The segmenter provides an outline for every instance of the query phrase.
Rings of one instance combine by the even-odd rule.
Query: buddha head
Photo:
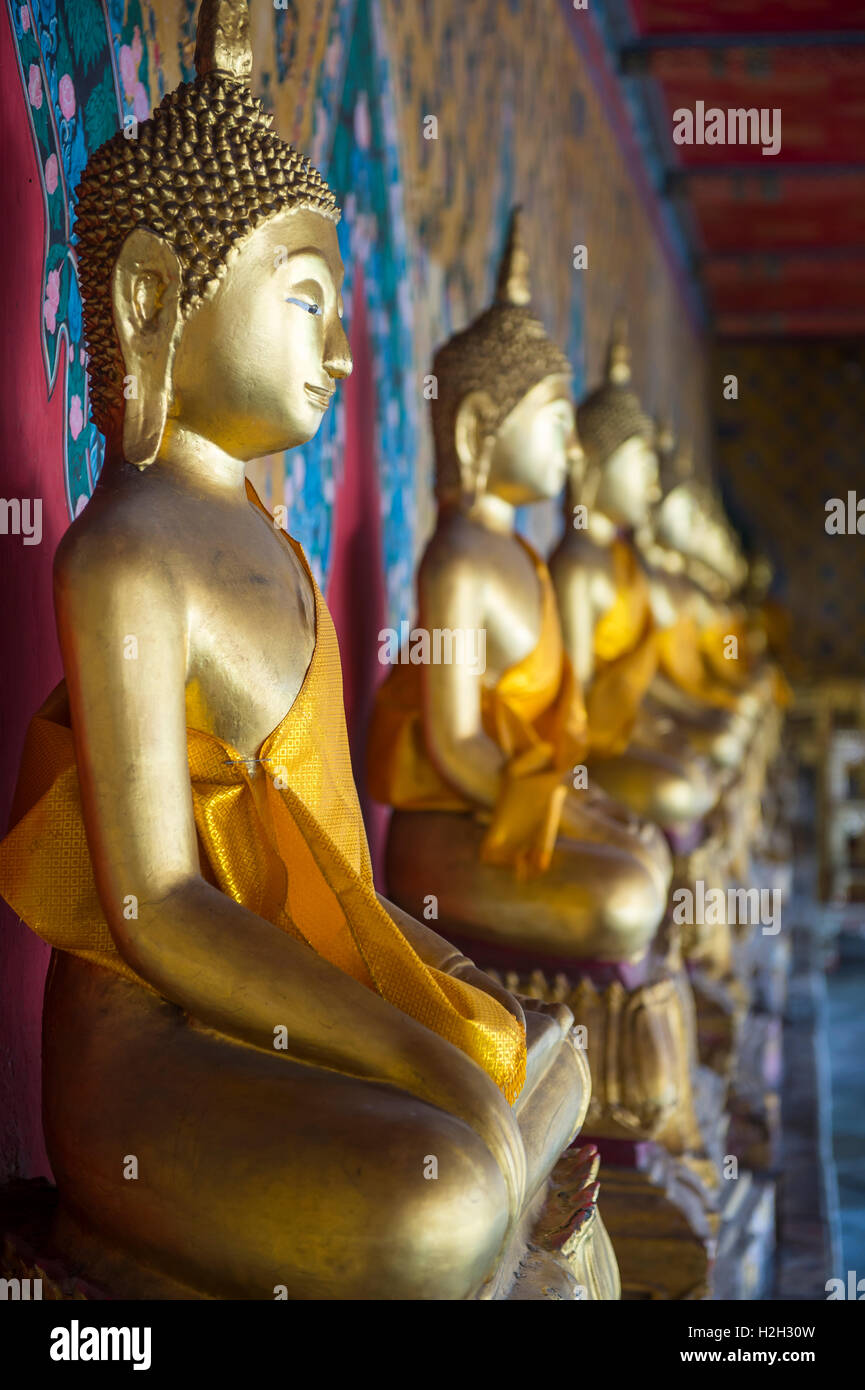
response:
[[[670,437],[661,455],[661,478],[663,491],[653,512],[653,533],[661,544],[684,555],[689,554],[695,543],[698,547],[705,541],[705,527],[706,519],[704,502],[694,476],[693,456],[690,447],[684,443],[677,447],[675,439]]]
[[[686,444],[671,452],[664,472],[667,487],[653,515],[653,533],[661,545],[682,556],[699,582],[714,595],[721,597],[745,581],[745,564],[740,545],[716,495],[695,477],[693,453]]]
[[[578,426],[586,461],[583,500],[596,507],[619,526],[636,528],[644,523],[658,494],[658,460],[653,447],[654,427],[631,386],[630,354],[623,319],[618,316],[614,323],[608,353],[605,381],[584,399],[578,409]]]
[[[507,244],[501,264],[494,303],[463,331],[453,336],[437,353],[432,368],[437,381],[437,396],[431,404],[436,460],[437,491],[441,502],[476,498],[483,493],[497,496],[514,506],[555,497],[562,489],[576,441],[570,363],[530,311],[529,262],[522,235],[520,208],[512,213]]]
[[[271,120],[249,90],[251,63],[246,0],[202,0],[195,57],[197,78],[168,94],[131,140],[121,131],[93,153],[80,182],[76,228],[94,421],[107,437],[108,450],[143,469],[155,460],[165,437],[183,428],[244,461],[301,444],[316,434],[338,379],[352,370],[342,319],[342,268],[336,231],[339,214],[333,194],[308,160],[270,131]]]
[[[711,491],[706,497],[706,543],[701,558],[719,577],[721,583],[731,594],[744,587],[748,579],[749,565],[741,541],[726,512],[720,494]]]
[[[752,605],[759,606],[763,604],[769,596],[775,577],[775,571],[772,561],[765,552],[758,550],[753,552],[746,558],[747,570],[745,599]]]

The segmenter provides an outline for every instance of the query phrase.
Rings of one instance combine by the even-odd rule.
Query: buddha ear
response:
[[[584,449],[575,434],[573,442],[567,452],[567,465],[568,499],[585,503],[589,480],[589,470],[588,463]]]
[[[485,488],[495,443],[496,410],[492,399],[486,391],[474,390],[463,397],[458,408],[455,423],[455,445],[463,492],[475,497]]]
[[[125,459],[142,469],[152,463],[160,446],[171,398],[174,357],[181,330],[180,290],[181,266],[171,244],[145,227],[137,227],[125,238],[115,263],[112,285],[113,318],[123,357],[125,371],[124,386],[123,447]]]

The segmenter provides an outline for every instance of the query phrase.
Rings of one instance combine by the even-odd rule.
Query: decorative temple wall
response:
[[[713,381],[730,372],[738,376],[738,401],[723,401],[717,388],[717,471],[731,515],[753,546],[766,552],[776,569],[776,593],[795,618],[790,631],[790,674],[814,680],[865,675],[865,537],[860,534],[828,534],[826,504],[832,497],[847,500],[850,488],[865,500],[865,351],[861,342],[802,340],[791,342],[729,342],[717,348]]]
[[[347,270],[347,319],[356,372],[310,446],[254,466],[253,475],[268,504],[287,507],[287,527],[302,541],[333,606],[343,650],[351,727],[356,743],[377,671],[366,634],[413,613],[412,576],[418,553],[432,526],[432,459],[423,382],[435,346],[488,302],[510,205],[524,204],[537,310],[571,355],[580,392],[601,372],[611,315],[621,305],[629,311],[636,383],[649,408],[668,410],[707,467],[709,438],[701,341],[614,82],[591,14],[556,0],[471,0],[284,0],[251,0],[255,89],[274,114],[279,132],[312,155],[345,208],[340,233]],[[101,441],[89,421],[73,234],[75,188],[89,152],[126,120],[143,119],[165,90],[192,74],[195,4],[190,0],[8,0],[0,16],[5,194],[1,233],[4,495],[43,500],[43,542],[24,548],[20,537],[0,537],[4,603],[21,616],[0,656],[7,677],[0,710],[5,767],[0,814],[6,817],[26,721],[61,674],[51,610],[50,564],[58,536],[92,491],[101,463]],[[38,1027],[46,949],[4,909],[0,942],[2,1057],[0,1072],[0,1173],[45,1171],[38,1098]],[[525,520],[538,544],[550,541],[558,521],[551,507]],[[587,246],[587,268],[573,268],[573,248]]]

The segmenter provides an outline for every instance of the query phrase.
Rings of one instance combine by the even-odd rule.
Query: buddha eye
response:
[[[321,307],[315,302],[311,303],[303,299],[292,296],[287,296],[285,301],[299,306],[310,314],[318,317],[322,312]]]

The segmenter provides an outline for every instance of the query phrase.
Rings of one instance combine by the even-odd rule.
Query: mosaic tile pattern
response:
[[[702,354],[649,217],[619,148],[604,98],[556,0],[474,0],[470,6],[454,0],[286,0],[285,9],[258,2],[251,6],[255,90],[275,116],[278,131],[312,156],[342,203],[341,243],[348,270],[346,301],[350,329],[353,264],[363,266],[375,362],[377,447],[384,553],[391,621],[411,611],[413,565],[434,521],[431,441],[422,384],[436,345],[486,304],[491,292],[508,210],[517,200],[525,205],[537,309],[572,358],[578,392],[594,382],[601,371],[610,319],[619,305],[630,311],[636,382],[650,408],[672,409],[701,460],[707,459]],[[68,424],[63,475],[70,515],[84,503],[99,473],[103,443],[89,420],[74,247],[74,188],[89,152],[130,116],[141,119],[170,87],[192,75],[195,0],[7,0],[41,169],[48,224],[43,298],[46,387],[65,391]],[[287,504],[290,528],[302,541],[320,580],[329,572],[331,516],[345,424],[337,406],[311,444],[265,466],[267,500]],[[525,523],[537,544],[547,545],[559,525],[554,507],[527,510]],[[588,269],[574,270],[573,247],[588,247]],[[58,384],[62,340],[70,346],[64,377]]]

